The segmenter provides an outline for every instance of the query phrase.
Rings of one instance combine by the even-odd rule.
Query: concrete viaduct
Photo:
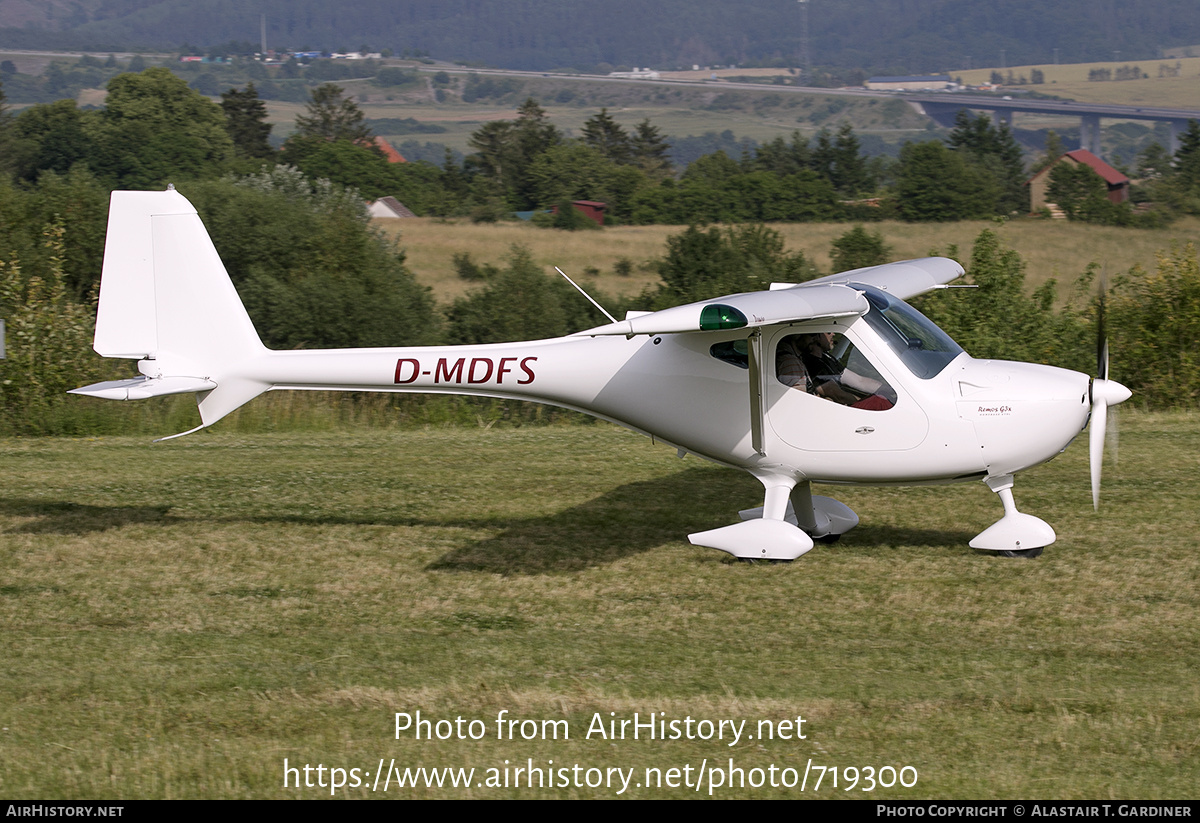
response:
[[[1009,99],[987,96],[939,93],[902,94],[903,99],[918,105],[925,114],[943,126],[953,127],[955,116],[963,109],[991,111],[997,123],[1011,124],[1013,112],[1050,114],[1080,117],[1081,147],[1096,155],[1101,156],[1100,118],[1130,120],[1145,120],[1169,123],[1171,139],[1169,150],[1173,155],[1178,149],[1178,137],[1186,128],[1189,120],[1200,120],[1200,111],[1150,106],[1141,107],[1061,101]]]
[[[953,128],[956,113],[962,109],[991,111],[997,122],[1011,125],[1013,112],[1050,114],[1080,117],[1081,123],[1081,147],[1101,157],[1100,118],[1165,122],[1170,123],[1171,155],[1178,151],[1178,137],[1186,128],[1189,120],[1200,120],[1200,110],[1083,103],[1060,101],[1012,98],[941,92],[922,93],[881,91],[862,89],[833,89],[752,83],[733,83],[715,80],[635,79],[606,76],[491,69],[467,68],[447,65],[416,67],[423,72],[472,73],[522,77],[553,77],[557,79],[593,82],[711,88],[718,87],[731,91],[738,90],[833,96],[867,97],[904,100],[941,125]]]

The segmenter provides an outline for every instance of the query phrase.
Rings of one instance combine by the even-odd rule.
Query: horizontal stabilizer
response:
[[[102,382],[71,390],[69,393],[115,400],[133,400],[192,392],[205,392],[216,388],[216,383],[205,379],[190,377],[141,377],[131,379]]]

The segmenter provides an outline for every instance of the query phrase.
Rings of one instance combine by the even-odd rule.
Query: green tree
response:
[[[1094,335],[1083,317],[1070,309],[1056,310],[1056,284],[1049,280],[1030,295],[1025,290],[1025,263],[1016,251],[1006,247],[993,229],[985,229],[976,238],[963,283],[977,285],[976,289],[937,291],[918,300],[919,308],[941,327],[974,357],[1039,362],[1087,372],[1093,370],[1095,362]]]
[[[375,150],[343,140],[331,141],[310,137],[291,139],[285,146],[279,157],[284,163],[294,165],[312,180],[325,179],[344,187],[355,189],[363,196],[372,200],[385,196],[395,196],[417,214],[446,213],[443,204],[445,196],[441,183],[442,173],[438,168],[426,163],[391,164]]]
[[[311,181],[296,169],[277,167],[270,171],[238,179],[207,180],[189,185],[185,193],[198,210],[263,341],[274,348],[423,345],[438,341],[440,326],[429,290],[418,284],[406,265],[404,255],[392,242],[373,230],[363,201],[356,193],[325,181]]]
[[[792,134],[791,142],[786,141],[781,136],[758,146],[753,159],[749,164],[752,169],[767,171],[782,176],[813,168],[813,158],[806,139],[797,131]]]
[[[511,249],[505,268],[491,274],[485,287],[455,301],[448,311],[447,341],[451,343],[476,344],[557,337],[606,322],[598,312],[562,278],[547,276],[534,262],[528,249],[516,245]]]
[[[17,138],[13,124],[13,119],[7,105],[2,82],[0,82],[0,176],[10,175],[16,171],[17,165]]]
[[[582,142],[613,163],[630,163],[633,158],[633,149],[630,138],[622,126],[608,114],[607,108],[602,108],[600,112],[585,121],[582,131]]]
[[[1047,131],[1045,141],[1045,148],[1044,152],[1030,168],[1030,174],[1035,174],[1053,163],[1065,153],[1065,149],[1060,138],[1053,129]]]
[[[226,119],[226,129],[238,153],[244,157],[265,159],[273,157],[275,153],[269,142],[269,138],[272,126],[266,122],[268,114],[265,103],[260,99],[254,83],[250,81],[243,91],[233,87],[221,95],[220,105]]]
[[[11,434],[52,434],[71,433],[61,413],[67,390],[108,376],[109,367],[91,351],[95,310],[94,302],[80,303],[71,299],[63,273],[64,243],[62,225],[52,225],[44,229],[45,265],[25,271],[17,258],[0,259],[0,310],[5,314],[7,345],[6,360],[0,360],[0,425]]]
[[[669,154],[670,146],[658,127],[651,124],[647,117],[636,126],[630,140],[635,163],[652,179],[660,180],[672,175],[672,166]]]
[[[109,190],[97,180],[83,164],[77,164],[64,174],[44,170],[35,182],[15,187],[0,184],[0,259],[20,260],[28,271],[48,272],[53,267],[49,255],[53,247],[46,244],[43,234],[47,226],[59,225],[62,245],[58,252],[60,275],[70,298],[83,302],[94,292],[100,273],[108,210]]]
[[[839,272],[886,263],[890,261],[891,247],[885,243],[881,233],[877,231],[872,233],[867,232],[860,224],[832,241],[831,256],[834,271]]]
[[[535,203],[542,207],[574,200],[592,200],[604,202],[609,206],[608,215],[618,219],[628,218],[633,194],[647,181],[639,168],[615,163],[590,146],[582,143],[565,143],[550,148],[535,159],[528,172],[533,185]]]
[[[1059,163],[1051,170],[1047,190],[1047,199],[1060,207],[1071,220],[1108,225],[1130,225],[1133,221],[1132,211],[1128,203],[1114,203],[1109,200],[1106,182],[1092,168],[1082,163],[1064,162]]]
[[[901,150],[897,167],[897,178],[893,193],[899,215],[907,221],[948,221],[986,217],[993,214],[998,195],[998,186],[994,177],[937,140],[921,143],[906,143]]]
[[[354,143],[369,144],[373,139],[373,134],[365,120],[365,116],[354,101],[346,96],[343,88],[333,83],[326,83],[312,90],[305,114],[296,117],[296,131],[298,136],[331,140],[344,140]]]
[[[764,170],[747,172],[719,151],[693,163],[682,181],[665,180],[660,185],[638,189],[633,198],[630,220],[636,223],[804,221],[835,218],[840,211],[832,185],[813,171],[805,169],[783,177]]]
[[[706,184],[712,186],[721,186],[737,177],[743,173],[742,168],[721,149],[713,153],[702,156],[688,166],[681,179],[687,182]]]
[[[535,186],[529,175],[530,167],[540,155],[562,142],[561,132],[550,123],[548,116],[535,99],[529,98],[519,107],[513,130],[515,157],[516,163],[509,167],[512,174],[512,189],[521,207],[528,208],[537,206],[534,196]]]
[[[785,250],[782,237],[777,231],[761,225],[733,226],[723,230],[715,227],[703,229],[693,225],[682,233],[667,238],[667,255],[657,264],[663,282],[656,292],[644,294],[642,299],[656,309],[712,298],[727,294],[766,289],[772,281],[799,282],[816,277],[816,270],[800,251],[790,252]]]
[[[85,120],[97,148],[91,165],[98,175],[115,188],[130,189],[157,188],[176,178],[196,179],[215,176],[223,172],[233,155],[233,144],[225,129],[225,118],[219,106],[188,87],[186,83],[164,68],[150,68],[139,74],[121,74],[109,81],[106,105],[99,118]]]
[[[482,181],[482,190],[476,193],[476,200],[485,201],[492,198],[505,200],[509,208],[516,210],[534,209],[540,205],[538,201],[537,181],[531,177],[530,171],[535,161],[546,151],[562,142],[561,132],[550,123],[547,115],[534,99],[529,98],[519,107],[515,121],[491,121],[472,134],[468,144],[476,151],[466,161],[467,169]]]
[[[1139,399],[1155,406],[1194,408],[1200,403],[1200,266],[1195,245],[1190,244],[1157,254],[1156,272],[1148,273],[1136,267],[1116,281],[1109,304],[1109,324],[1114,376],[1133,390]]]
[[[90,128],[87,121],[97,119],[99,115],[81,111],[72,98],[36,105],[25,109],[15,121],[14,130],[19,143],[14,150],[18,176],[27,181],[34,181],[43,170],[64,173],[77,163],[91,164],[97,148],[93,138],[94,128]]]
[[[1189,119],[1187,127],[1183,133],[1179,135],[1179,147],[1174,156],[1174,163],[1175,175],[1182,189],[1192,194],[1200,194],[1200,121]]]
[[[1136,176],[1145,180],[1154,180],[1169,175],[1172,171],[1172,155],[1159,142],[1155,141],[1149,143],[1137,156]]]
[[[866,161],[860,152],[860,144],[849,123],[845,123],[840,127],[836,137],[832,137],[827,129],[822,129],[817,136],[817,143],[811,154],[811,168],[829,181],[838,192],[845,196],[854,196],[870,188],[871,184]]]
[[[1007,214],[1018,211],[1028,212],[1028,193],[1024,184],[1026,179],[1022,152],[1007,124],[994,126],[990,117],[985,115],[973,116],[965,109],[956,114],[956,126],[947,139],[951,149],[962,154],[989,174],[995,182],[996,199],[993,207],[996,214]]]

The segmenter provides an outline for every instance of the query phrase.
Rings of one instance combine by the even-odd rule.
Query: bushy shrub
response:
[[[834,271],[839,272],[886,263],[890,261],[891,249],[885,242],[880,232],[868,233],[862,225],[856,226],[833,241],[831,252],[831,257]]]
[[[492,275],[484,288],[454,302],[448,311],[447,342],[462,344],[506,342],[557,337],[607,322],[594,308],[563,279],[546,275],[534,261],[526,247],[514,246],[511,250],[505,267]],[[603,306],[606,302],[603,296],[593,293]]]
[[[1153,406],[1195,408],[1200,398],[1200,266],[1195,245],[1189,244],[1158,253],[1155,273],[1148,273],[1136,267],[1116,281],[1109,303],[1108,323],[1113,377],[1124,383],[1135,392],[1135,399]]]
[[[786,252],[782,237],[776,230],[760,225],[730,226],[724,230],[714,227],[703,229],[692,226],[682,233],[669,237],[667,255],[659,262],[658,269],[663,282],[657,291],[643,295],[644,308],[659,309],[727,294],[766,289],[771,282],[800,282],[816,276],[817,270],[800,251]]]
[[[82,303],[71,300],[64,278],[64,233],[61,226],[50,226],[43,233],[48,254],[47,264],[37,271],[23,272],[19,259],[0,260],[0,307],[6,319],[6,359],[0,361],[0,429],[9,434],[54,434],[75,433],[72,416],[66,408],[71,399],[65,394],[68,390],[110,376],[119,366],[96,356],[91,347],[94,331],[95,299]]]
[[[1017,252],[1004,246],[995,231],[986,229],[977,236],[962,284],[975,284],[978,288],[935,292],[915,301],[920,309],[949,334],[973,357],[1044,363],[1091,373],[1095,368],[1094,332],[1088,318],[1070,307],[1059,309],[1055,307],[1056,283],[1048,280],[1031,295],[1025,291],[1025,264]],[[958,251],[951,249],[948,256],[955,257]]]
[[[313,183],[294,168],[278,167],[258,175],[200,182],[181,190],[198,210],[264,342],[274,348],[419,345],[436,342],[440,329],[429,290],[418,284],[406,266],[403,253],[372,228],[363,200],[355,193],[321,179]]]

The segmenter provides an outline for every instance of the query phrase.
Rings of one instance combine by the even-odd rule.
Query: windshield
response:
[[[868,324],[880,335],[913,373],[920,378],[927,379],[934,377],[963,351],[949,336],[919,312],[903,301],[896,299],[873,287],[851,283],[852,287],[861,290],[871,306],[871,310],[862,315]]]

